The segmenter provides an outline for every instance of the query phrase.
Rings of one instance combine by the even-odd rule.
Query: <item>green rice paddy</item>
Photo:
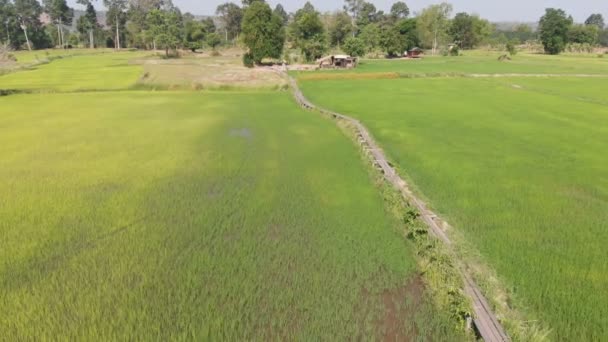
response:
[[[401,170],[440,213],[476,247],[512,293],[512,304],[551,329],[549,338],[560,341],[608,339],[608,253],[604,242],[608,239],[608,138],[608,109],[605,96],[608,84],[606,78],[512,78],[428,78],[402,79],[301,81],[301,87],[311,101],[327,108],[356,117],[368,127]],[[559,67],[563,70],[583,67],[575,64],[564,64]],[[413,63],[427,64],[427,59]],[[460,65],[462,71],[470,66]],[[434,59],[427,68],[437,63]],[[376,63],[384,66],[391,62]]]
[[[437,312],[418,273],[412,248],[403,236],[402,224],[386,209],[384,201],[357,149],[332,121],[299,109],[288,93],[264,91],[219,92],[126,91],[139,79],[140,66],[130,64],[133,53],[65,58],[33,70],[0,76],[0,89],[35,89],[41,93],[0,96],[0,311],[2,340],[333,340],[386,338],[428,340],[462,340],[444,313]]]
[[[509,61],[499,61],[498,58],[506,52],[490,52],[464,51],[465,56],[453,57],[429,56],[422,59],[405,60],[399,59],[363,60],[355,70],[341,71],[337,73],[391,73],[410,75],[430,74],[428,75],[455,74],[503,74],[507,73],[520,74],[562,74],[571,75],[575,74],[608,75],[608,55],[600,57],[594,54],[549,56],[540,54],[519,53]],[[336,73],[335,71],[323,71],[319,73]]]
[[[67,57],[55,60],[51,63],[39,65],[21,71],[8,74],[0,77],[0,89],[39,92],[73,91],[112,90],[125,89],[135,84],[142,73],[143,67],[134,61],[135,58],[145,56],[141,52],[121,52],[115,53],[99,54]]]

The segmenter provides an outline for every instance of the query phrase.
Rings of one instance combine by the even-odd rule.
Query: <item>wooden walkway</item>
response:
[[[374,166],[382,172],[386,180],[390,182],[402,195],[407,201],[417,208],[423,221],[426,223],[433,235],[443,242],[448,248],[452,250],[452,243],[442,227],[448,227],[447,223],[427,207],[425,203],[415,196],[408,185],[388,162],[383,152],[378,146],[367,129],[357,120],[345,115],[319,108],[306,99],[293,78],[288,76],[296,101],[303,107],[310,110],[315,110],[339,120],[345,120],[355,127],[358,141],[367,152]],[[456,260],[455,263],[461,274],[463,280],[465,292],[473,304],[473,322],[477,331],[484,341],[491,342],[499,342],[510,341],[504,330],[478,286],[461,261]]]

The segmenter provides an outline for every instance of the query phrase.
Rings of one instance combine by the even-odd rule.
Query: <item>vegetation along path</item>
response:
[[[319,108],[306,99],[293,78],[289,77],[290,84],[297,102],[306,109],[317,110],[336,119],[348,121],[356,128],[358,140],[370,154],[372,161],[382,172],[387,180],[411,203],[417,208],[423,221],[427,224],[431,232],[449,248],[453,244],[442,228],[448,224],[425,205],[410,189],[407,183],[398,174],[387,160],[383,152],[378,146],[367,129],[358,120],[342,114]],[[465,292],[470,299],[473,305],[475,327],[483,339],[488,342],[501,341],[510,341],[508,337],[489,304],[462,261],[455,261],[463,278]]]

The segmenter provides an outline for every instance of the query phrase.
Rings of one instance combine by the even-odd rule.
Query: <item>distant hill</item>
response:
[[[523,24],[528,26],[534,31],[536,31],[538,27],[538,22],[494,22],[498,31],[512,31],[518,26]]]

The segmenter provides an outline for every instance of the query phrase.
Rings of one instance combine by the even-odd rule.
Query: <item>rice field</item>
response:
[[[438,312],[419,273],[411,245],[404,239],[403,225],[388,209],[357,149],[332,121],[299,109],[288,93],[272,91],[129,91],[141,75],[142,66],[132,62],[134,54],[122,53],[61,59],[33,70],[0,76],[0,89],[27,89],[35,93],[0,96],[0,292],[0,330],[5,340],[331,340],[372,339],[461,340],[465,338],[444,313]]]
[[[325,107],[360,119],[372,132],[401,171],[445,218],[474,245],[486,262],[494,269],[511,294],[509,304],[551,329],[549,339],[559,341],[599,341],[608,339],[608,253],[604,242],[608,239],[608,163],[605,155],[608,150],[608,109],[605,96],[608,84],[606,78],[505,77],[501,78],[428,78],[320,80],[314,74],[302,74],[300,86],[311,101]],[[444,63],[430,59],[400,64],[392,70],[421,72],[431,70],[474,70],[478,72],[507,72],[499,67],[490,69],[491,60],[477,67],[467,64],[449,66],[451,59]],[[606,69],[573,57],[563,57],[529,72],[547,71],[552,62],[561,71],[605,73]],[[359,71],[387,69],[397,61],[365,63]]]
[[[509,61],[499,61],[498,58],[506,53],[498,51],[464,51],[462,56],[454,57],[428,56],[422,59],[396,59],[362,60],[356,69],[347,71],[322,71],[317,73],[333,74],[370,73],[390,73],[401,75],[484,74],[555,74],[576,75],[580,74],[599,75],[608,75],[608,55],[603,55],[589,54],[550,56],[539,54],[519,53]]]

